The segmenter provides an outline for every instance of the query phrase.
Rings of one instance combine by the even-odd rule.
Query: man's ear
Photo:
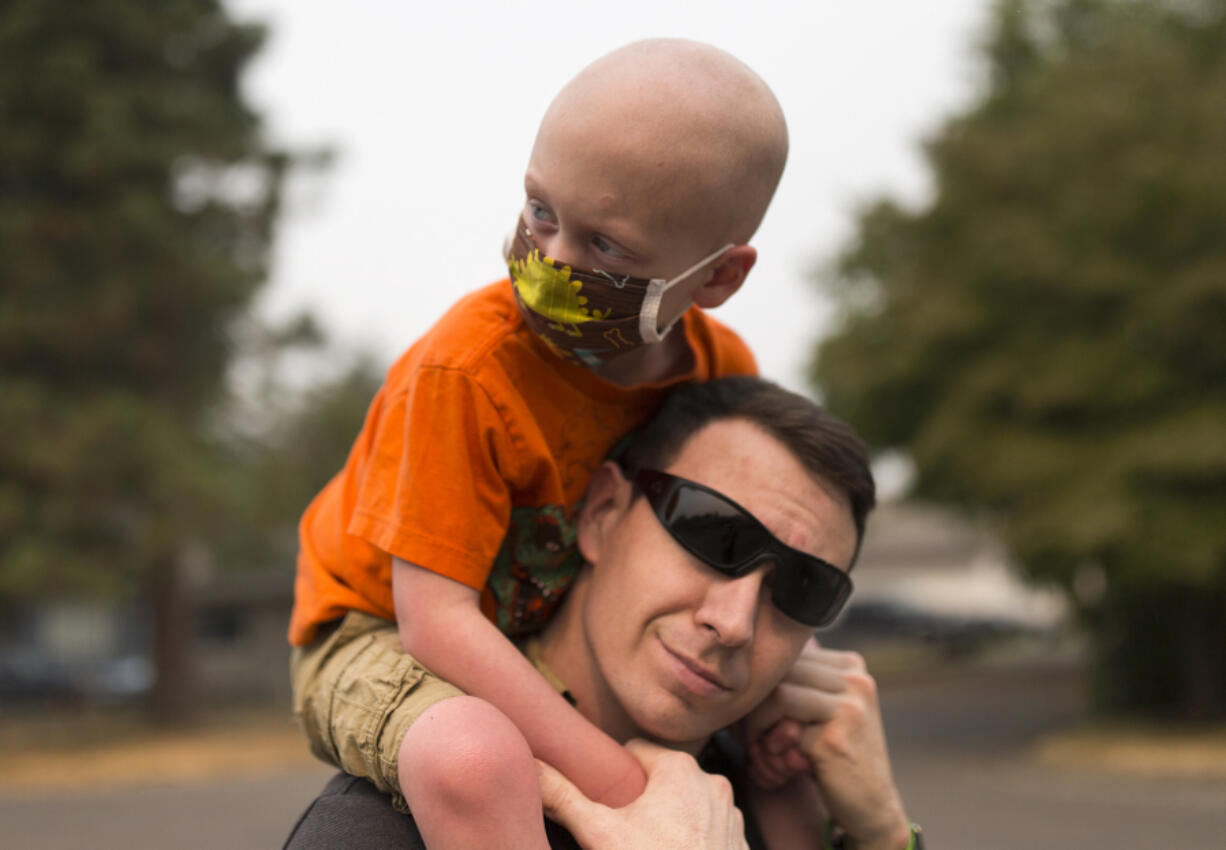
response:
[[[609,538],[613,534],[622,515],[628,507],[632,497],[632,486],[616,463],[606,460],[595,472],[589,484],[578,519],[577,540],[580,551],[587,563],[595,565]]]
[[[749,272],[756,263],[757,253],[754,247],[747,245],[736,245],[727,251],[714,266],[711,279],[694,293],[694,303],[705,309],[718,307],[734,294],[741,286]]]

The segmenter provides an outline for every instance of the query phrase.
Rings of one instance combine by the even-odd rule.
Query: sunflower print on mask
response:
[[[571,268],[568,264],[559,267],[554,259],[540,254],[534,247],[523,260],[511,258],[509,264],[513,281],[521,300],[534,311],[550,320],[552,329],[577,337],[581,335],[578,324],[608,318],[610,310],[592,310],[587,307],[588,299],[580,293],[583,287],[583,282],[571,278]]]

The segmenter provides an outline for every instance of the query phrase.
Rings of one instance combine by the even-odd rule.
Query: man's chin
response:
[[[667,698],[671,705],[649,713],[650,716],[636,718],[641,736],[663,746],[696,754],[700,751],[712,734],[728,725],[722,717],[698,716],[698,712],[676,696],[669,693]]]
[[[695,756],[702,750],[711,736],[717,729],[698,737],[678,737],[674,734],[658,735],[644,733],[643,737],[651,742],[670,749],[686,752]]]

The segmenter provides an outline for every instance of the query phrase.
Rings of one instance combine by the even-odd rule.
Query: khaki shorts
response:
[[[330,633],[325,633],[308,647],[293,649],[290,666],[294,712],[308,739],[314,755],[354,776],[366,777],[381,790],[391,795],[396,809],[408,811],[399,787],[397,763],[400,744],[409,727],[432,705],[463,692],[430,672],[402,649],[395,623],[351,610]]]

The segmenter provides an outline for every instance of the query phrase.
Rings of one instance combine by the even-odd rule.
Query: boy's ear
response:
[[[756,249],[749,245],[736,245],[727,251],[714,265],[711,279],[695,292],[694,303],[705,309],[717,307],[723,303],[737,291],[756,262],[757,254]]]
[[[578,519],[577,542],[581,553],[588,564],[596,564],[611,535],[615,533],[621,516],[629,506],[632,495],[632,486],[616,463],[606,460],[595,472],[589,484]]]

